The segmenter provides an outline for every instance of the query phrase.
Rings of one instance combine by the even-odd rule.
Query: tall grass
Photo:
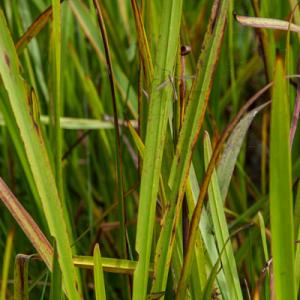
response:
[[[48,0],[0,0],[0,163],[1,169],[0,188],[1,210],[0,225],[1,281],[0,299],[244,299],[297,299],[300,279],[300,249],[297,242],[300,235],[300,193],[298,181],[300,174],[298,118],[300,98],[298,67],[299,10],[294,0],[284,6],[280,1],[261,1],[243,2],[224,0],[207,1],[157,0],[152,1]]]

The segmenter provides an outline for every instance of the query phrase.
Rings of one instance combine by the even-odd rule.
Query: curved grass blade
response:
[[[277,19],[265,18],[254,17],[242,16],[235,14],[235,18],[241,25],[246,26],[257,28],[274,29],[287,31],[289,30],[293,32],[297,32],[300,33],[300,26],[297,25],[293,23],[291,23],[287,21]]]
[[[246,134],[249,128],[249,127],[257,113],[267,106],[269,104],[264,104],[252,110],[243,117],[239,122],[229,137],[224,150],[221,157],[217,170],[222,201],[224,202],[227,194],[231,179],[235,166],[237,158],[239,153]]]
[[[268,262],[269,260],[269,255],[267,243],[266,232],[265,227],[265,223],[262,215],[260,211],[259,211],[257,215],[259,225],[260,229],[262,244],[264,253],[265,261]]]
[[[2,10],[0,13],[0,28],[1,32],[0,41],[0,72],[3,82],[8,94],[10,103],[18,128],[20,137],[23,141],[26,153],[37,189],[40,196],[44,211],[51,234],[56,238],[61,269],[62,269],[64,285],[68,296],[73,299],[81,299],[75,285],[77,281],[75,274],[75,269],[72,260],[72,254],[61,204],[44,142],[39,130],[31,117],[26,99],[26,89],[25,84],[19,72],[19,63],[16,51],[5,20]],[[5,98],[1,101],[7,101]]]
[[[270,136],[270,215],[271,219],[272,247],[276,300],[291,299],[296,299],[295,273],[294,258],[294,236],[293,217],[292,210],[293,206],[292,191],[291,168],[291,163],[289,141],[289,128],[290,124],[289,113],[289,105],[287,96],[286,83],[284,79],[284,72],[282,60],[277,58],[274,80],[274,85],[272,91],[271,131]]]

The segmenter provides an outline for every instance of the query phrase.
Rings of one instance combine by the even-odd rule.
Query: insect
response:
[[[185,81],[194,79],[196,77],[193,75],[188,75],[184,76],[184,78],[176,76],[171,76],[169,73],[167,77],[167,78],[159,84],[156,86],[156,90],[159,91],[171,85],[173,93],[174,100],[178,100],[178,95],[176,87],[176,80],[183,80]],[[144,95],[149,99],[149,95],[147,91],[143,90]]]

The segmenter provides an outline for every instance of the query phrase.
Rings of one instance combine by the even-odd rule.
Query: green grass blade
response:
[[[269,255],[267,243],[266,232],[265,223],[262,215],[261,212],[258,212],[257,216],[260,229],[261,236],[263,248],[265,260],[267,263],[269,260]]]
[[[101,262],[102,260],[102,267],[104,271],[113,273],[124,274],[133,274],[136,268],[137,262],[132,260],[119,259],[102,257]],[[73,260],[75,265],[81,268],[85,268],[92,269],[94,268],[94,258],[91,256],[74,256]],[[150,264],[149,271],[150,277],[153,273],[153,264]]]
[[[52,80],[53,86],[52,97],[53,121],[53,127],[51,129],[50,136],[52,133],[52,141],[54,164],[54,171],[59,194],[59,196],[63,202],[62,162],[61,164],[62,150],[62,132],[60,126],[60,118],[62,106],[61,85],[61,7],[60,0],[52,0],[52,5],[53,11],[52,34],[54,42],[54,52],[53,50],[54,57],[53,62],[54,66],[51,68],[53,72],[52,75],[53,79]]]
[[[298,240],[300,239],[300,225],[299,227],[300,221],[300,182],[299,182],[297,187],[297,191],[295,203],[294,212],[294,223],[295,233],[297,237],[297,241]],[[300,267],[299,269],[300,263],[300,247],[298,242],[296,245],[295,264],[295,274],[296,286],[297,296],[299,292],[300,274]]]
[[[63,281],[68,296],[73,299],[80,299],[79,294],[76,288],[76,279],[74,266],[72,260],[72,254],[61,204],[44,142],[40,132],[30,115],[29,109],[27,104],[25,83],[19,72],[19,62],[13,42],[6,24],[5,18],[1,10],[0,17],[0,27],[1,31],[0,44],[0,72],[5,87],[8,93],[10,104],[18,127],[19,133],[23,141],[26,153],[39,194],[41,199],[45,214],[51,234],[56,238],[61,267],[63,275]]]
[[[21,37],[16,44],[16,48],[18,53],[21,53],[31,40],[39,34],[40,32],[46,25],[52,16],[52,6],[50,6],[37,17],[37,18],[26,31]]]
[[[154,291],[159,291],[164,289],[166,282],[172,255],[173,243],[174,239],[172,235],[176,226],[181,208],[182,201],[185,190],[186,182],[194,146],[203,122],[206,109],[211,89],[213,77],[219,56],[221,44],[224,32],[228,6],[228,1],[215,2],[212,10],[211,17],[203,44],[203,50],[199,58],[197,67],[196,76],[190,95],[178,142],[176,148],[176,152],[172,162],[172,166],[168,183],[172,193],[170,201],[170,208],[166,217],[166,223],[161,233],[156,251],[157,269],[155,274]]]
[[[105,286],[104,279],[104,275],[102,265],[102,259],[100,251],[99,244],[96,244],[94,250],[94,276],[95,290],[96,300],[104,300],[106,299]]]
[[[139,259],[137,268],[134,274],[133,293],[133,299],[138,300],[145,299],[147,291],[148,276],[144,275],[148,272],[152,241],[156,202],[161,164],[162,160],[163,148],[168,118],[168,112],[169,102],[172,92],[172,88],[166,88],[159,91],[156,86],[166,79],[166,75],[165,70],[172,70],[174,66],[176,54],[178,47],[178,41],[182,4],[182,0],[170,1],[168,0],[163,2],[163,11],[166,13],[162,19],[161,28],[161,37],[158,48],[157,57],[157,65],[154,70],[154,78],[150,100],[150,105],[145,145],[145,149],[142,173],[140,192],[140,201],[138,215],[136,242],[136,249]]]
[[[51,277],[50,296],[50,300],[58,300],[62,299],[63,294],[62,285],[62,276],[58,260],[57,252],[57,248],[56,243],[54,238],[53,240],[53,247],[54,251],[52,259],[52,268]]]
[[[138,34],[138,43],[140,55],[141,55],[146,74],[147,85],[152,82],[153,76],[153,66],[150,51],[146,34],[140,11],[136,0],[131,0],[132,9],[133,11],[135,20],[136,30]]]
[[[211,234],[211,228],[213,227],[211,219],[205,207],[203,209],[199,227],[201,233],[201,237],[203,240],[204,247],[208,254],[207,258],[205,262],[208,275],[212,270],[213,266],[215,265],[219,258],[219,253],[214,235]],[[199,193],[199,184],[195,173],[195,169],[192,163],[190,171],[190,177],[191,187],[193,195],[193,200],[188,202],[190,212],[194,211],[196,203]],[[229,299],[229,294],[226,287],[226,282],[223,270],[221,269],[217,275],[217,279],[219,288],[223,291],[223,295],[224,299]],[[202,282],[202,286],[206,286],[207,276],[205,272],[202,276],[203,277]],[[201,262],[196,261],[197,265]],[[189,200],[189,197],[186,198]]]
[[[0,177],[0,197],[2,201],[7,208],[10,212],[25,234],[31,242],[49,269],[51,269],[52,263],[52,257],[53,253],[52,248],[48,241],[44,235],[41,231],[36,223],[14,195],[2,179]]]
[[[78,0],[72,0],[68,2],[68,3],[73,13],[84,33],[88,39],[90,43],[95,50],[98,57],[102,63],[105,63],[105,59],[101,40],[96,23],[95,19],[91,17],[91,13],[83,3]],[[137,97],[135,92],[133,88],[131,87],[129,79],[124,73],[121,68],[117,63],[113,67],[115,78],[115,82],[124,101],[128,99],[129,100],[125,102],[128,108],[135,118],[137,118]],[[129,86],[129,90],[127,90]]]
[[[78,118],[65,117],[61,117],[60,120],[60,125],[62,129],[69,130],[110,130],[114,129],[114,124],[110,121],[102,121],[98,119]],[[49,116],[43,114],[40,118],[41,123],[45,125],[49,125],[50,124],[50,120]],[[3,116],[0,115],[0,126],[2,126],[7,125],[5,120],[4,120]],[[119,120],[119,126],[122,126],[127,127],[125,121]],[[137,124],[135,120],[131,120],[132,126],[137,127]]]
[[[229,233],[225,214],[224,210],[223,201],[220,190],[218,179],[216,172],[214,172],[211,178],[211,182],[208,190],[210,210],[217,242],[219,250],[225,246],[224,252],[221,256],[222,266],[225,276],[227,284],[228,291],[231,299],[243,299],[236,265],[235,261],[234,254],[231,243],[227,243],[229,237]],[[212,153],[212,151],[208,133],[205,133],[204,140],[204,154],[206,168],[208,166]]]
[[[13,241],[15,233],[15,229],[12,229],[8,231],[4,254],[3,257],[3,262],[1,278],[0,295],[0,300],[4,300],[8,298],[6,298],[7,285],[8,281],[9,269],[11,259],[13,248]]]
[[[289,144],[289,126],[290,122],[289,115],[289,107],[286,90],[286,83],[284,79],[284,71],[282,61],[277,59],[274,83],[272,94],[271,129],[270,138],[270,209],[271,223],[272,243],[273,265],[275,285],[275,294],[277,300],[291,299],[296,299],[294,255],[294,233],[292,207],[293,207],[292,192],[291,169],[291,162]]]

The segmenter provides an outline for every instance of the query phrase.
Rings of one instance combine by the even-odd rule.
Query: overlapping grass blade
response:
[[[212,233],[212,229],[213,227],[211,219],[205,207],[204,207],[202,212],[201,221],[200,219],[199,229],[201,233],[201,238],[203,241],[203,251],[207,251],[208,255],[204,262],[203,259],[199,261],[200,257],[197,257],[197,249],[195,249],[196,260],[196,264],[204,264],[206,271],[200,273],[202,282],[201,289],[205,287],[208,279],[209,273],[211,273],[214,265],[215,265],[219,258],[219,254],[218,249],[214,235]],[[189,211],[192,212],[194,211],[196,202],[199,194],[199,186],[195,172],[195,169],[192,163],[190,170],[189,178],[193,196],[192,202],[187,191],[187,196]],[[221,268],[217,275],[217,279],[220,290],[224,291],[223,294],[224,299],[229,299],[229,295],[223,270]],[[199,265],[198,269],[199,271],[203,268]],[[204,293],[204,290],[201,291]]]
[[[74,15],[87,38],[94,49],[100,61],[105,65],[105,59],[102,44],[100,37],[98,33],[98,29],[96,24],[96,20],[92,17],[88,9],[83,3],[78,0],[72,0],[68,2],[68,3]],[[124,73],[118,64],[113,66],[114,73],[115,77],[115,82],[118,88],[123,100],[127,99],[126,104],[128,108],[134,117],[137,117],[137,110],[138,112],[137,103],[137,98],[136,94],[134,90],[131,86],[128,77]]]
[[[2,201],[22,229],[37,251],[40,255],[47,267],[51,270],[52,264],[52,259],[53,251],[51,246],[46,238],[36,223],[10,190],[2,179],[0,177],[0,197]]]
[[[156,60],[157,64],[154,70],[154,77],[150,99],[150,106],[147,127],[147,131],[145,143],[145,148],[141,182],[136,241],[136,251],[139,258],[137,267],[134,274],[133,293],[133,299],[138,300],[145,299],[147,291],[149,261],[151,252],[152,241],[156,202],[161,164],[168,117],[169,105],[172,89],[166,88],[158,91],[157,86],[166,79],[165,69],[170,71],[174,68],[176,53],[177,53],[182,4],[182,0],[170,1],[168,0],[163,2],[163,11],[166,13],[161,21],[161,35]]]
[[[180,215],[182,201],[184,194],[188,172],[193,150],[195,144],[202,125],[211,89],[213,77],[219,55],[222,40],[225,28],[225,23],[228,6],[228,0],[217,2],[213,5],[210,21],[203,44],[203,50],[199,58],[198,63],[195,80],[192,87],[187,108],[179,138],[176,148],[176,153],[172,163],[171,171],[168,183],[172,192],[170,199],[170,208],[166,216],[166,220],[160,236],[156,251],[155,276],[155,280],[153,290],[156,291],[164,290],[171,260],[175,229]],[[185,293],[185,289],[182,289],[182,293]]]
[[[41,13],[38,17],[31,25],[21,37],[16,44],[16,48],[18,53],[21,53],[30,41],[40,33],[40,32],[46,25],[52,16],[52,5],[45,10],[45,11]]]
[[[221,256],[222,266],[225,276],[227,284],[228,291],[231,299],[243,299],[236,265],[232,246],[230,242],[228,244],[229,235],[223,203],[223,198],[222,198],[217,175],[215,171],[211,178],[211,182],[208,190],[209,200],[209,205],[218,247],[220,251],[225,246],[224,252]],[[204,155],[206,167],[207,167],[210,160],[212,151],[208,133],[205,133],[204,140]]]
[[[9,134],[13,142],[15,147],[21,163],[32,193],[37,207],[40,215],[43,216],[43,211],[40,198],[38,193],[36,187],[32,174],[28,160],[26,154],[24,145],[20,136],[18,133],[18,127],[9,103],[4,101],[0,101],[1,112],[3,115],[4,120],[1,120],[0,123],[5,121],[5,123],[8,129]],[[8,96],[3,85],[0,90],[0,98],[4,99]],[[44,226],[45,228],[48,226]]]
[[[19,62],[14,45],[12,40],[2,11],[0,12],[0,27],[2,33],[0,39],[0,71],[4,85],[8,93],[10,105],[12,109],[18,128],[19,134],[23,142],[34,180],[40,197],[51,234],[56,238],[59,256],[59,260],[63,275],[63,281],[68,296],[73,299],[80,299],[79,294],[76,288],[76,279],[74,266],[72,260],[72,255],[67,232],[66,225],[63,215],[62,208],[48,156],[41,133],[31,117],[29,112],[30,108],[28,106],[26,98],[27,97],[24,82],[19,71]],[[1,101],[8,101],[6,98]]]

